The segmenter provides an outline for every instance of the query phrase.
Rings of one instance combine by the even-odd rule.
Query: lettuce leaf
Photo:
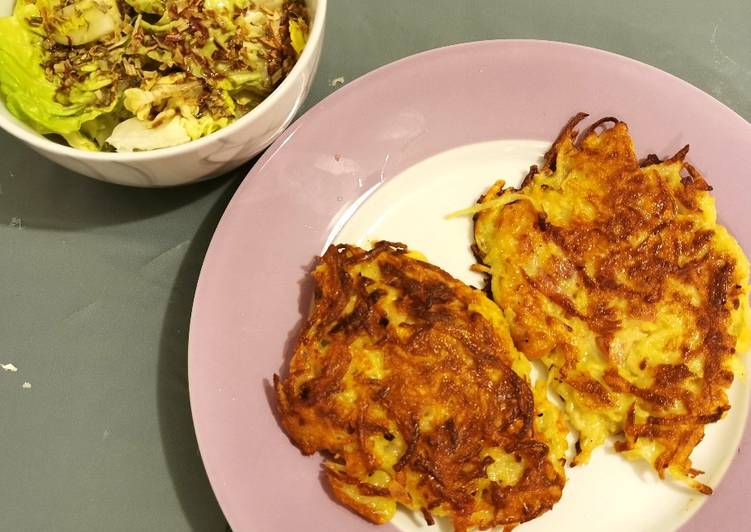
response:
[[[93,107],[91,103],[97,99],[92,91],[107,85],[107,78],[95,76],[89,81],[78,84],[71,93],[67,103],[60,103],[56,97],[56,86],[46,78],[45,73],[41,66],[42,60],[41,54],[42,46],[40,38],[14,17],[5,17],[0,19],[0,91],[10,112],[42,134],[56,133],[64,136],[79,131],[83,124],[113,110],[117,104],[116,100],[106,107]]]
[[[193,116],[183,117],[180,124],[192,140],[194,140],[219,130],[225,127],[231,122],[227,117],[216,119],[208,115],[204,115],[199,118]]]
[[[166,6],[166,0],[126,0],[124,1],[140,13],[147,13],[161,15],[165,12]]]
[[[48,20],[52,30],[50,36],[57,44],[78,46],[96,41],[114,33],[122,25],[122,18],[114,0],[76,0],[71,4],[63,7],[60,2],[53,2],[51,8],[55,15]]]
[[[307,42],[308,34],[308,29],[304,22],[298,19],[290,19],[289,24],[289,32],[291,44],[298,56],[301,54]]]
[[[152,128],[146,123],[135,118],[130,118],[122,122],[115,127],[107,142],[119,152],[145,151],[168,147],[186,143],[192,139],[182,126],[180,117],[173,117],[172,119]]]

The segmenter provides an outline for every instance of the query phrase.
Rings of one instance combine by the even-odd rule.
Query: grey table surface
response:
[[[129,189],[80,177],[43,159],[14,138],[0,132],[0,363],[14,363],[18,372],[0,371],[0,530],[39,531],[139,530],[158,531],[224,531],[227,527],[203,469],[192,426],[187,383],[187,343],[192,297],[204,255],[223,210],[253,162],[222,178],[186,187],[162,190]],[[303,111],[335,90],[330,81],[341,76],[347,82],[385,63],[423,50],[464,41],[500,38],[528,38],[574,42],[630,56],[681,77],[719,99],[746,119],[751,119],[751,1],[610,2],[538,0],[380,0],[330,0],[326,38],[320,68]]]

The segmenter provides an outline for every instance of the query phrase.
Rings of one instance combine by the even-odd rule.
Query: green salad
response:
[[[303,0],[17,0],[12,16],[0,18],[0,92],[9,111],[43,135],[57,135],[74,148],[99,151],[142,151],[182,144],[221,129],[258,105],[289,72],[305,45],[308,33],[308,20]]]

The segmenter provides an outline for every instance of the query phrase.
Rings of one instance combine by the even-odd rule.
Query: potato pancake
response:
[[[380,242],[369,252],[350,245],[331,246],[312,273],[317,286],[313,311],[303,329],[290,362],[289,375],[284,379],[273,377],[283,426],[292,441],[306,455],[323,452],[325,477],[337,500],[374,524],[390,521],[398,504],[421,511],[430,525],[434,516],[450,517],[456,531],[522,523],[548,510],[560,499],[565,480],[563,468],[567,429],[557,408],[547,402],[544,381],[532,389],[529,378],[531,363],[515,349],[501,311],[483,292],[465,285],[437,267],[411,256],[403,244]]]
[[[748,262],[737,242],[716,220],[716,207],[706,180],[686,159],[688,146],[663,162],[654,155],[638,161],[626,124],[612,117],[597,121],[580,136],[573,128],[588,115],[580,113],[568,123],[538,168],[533,166],[519,189],[505,189],[502,180],[489,189],[475,208],[475,253],[489,273],[492,295],[507,318],[516,347],[531,359],[541,359],[548,368],[548,383],[564,402],[568,421],[579,434],[575,464],[587,462],[591,452],[611,435],[619,436],[615,448],[631,459],[643,458],[663,477],[665,471],[705,494],[712,490],[694,478],[702,472],[692,467],[690,453],[703,438],[705,425],[719,420],[730,407],[726,391],[743,369],[738,356],[749,348]]]

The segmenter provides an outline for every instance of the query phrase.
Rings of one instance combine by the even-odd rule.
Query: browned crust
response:
[[[594,122],[582,132],[580,138],[583,139],[592,134],[596,134],[596,131],[601,125],[609,123],[616,125],[622,122],[617,118],[610,116],[599,119]]]
[[[456,531],[519,523],[533,518],[551,507],[560,497],[565,478],[548,458],[548,448],[533,428],[535,413],[532,393],[527,383],[510,369],[512,346],[501,339],[490,322],[480,314],[469,310],[470,303],[483,296],[434,266],[407,256],[404,244],[380,242],[369,252],[349,245],[331,246],[322,257],[314,274],[318,290],[313,312],[302,333],[290,365],[290,377],[285,381],[274,379],[283,425],[292,442],[306,455],[321,450],[339,458],[339,468],[326,467],[326,478],[338,500],[373,523],[382,518],[350,496],[345,489],[353,486],[362,495],[390,496],[403,503],[411,502],[406,481],[416,477],[427,523],[438,510],[452,517]],[[482,449],[500,447],[526,464],[519,483],[508,487],[492,481],[476,502],[477,480],[486,478],[487,460],[483,460]],[[383,353],[384,377],[375,380],[359,373],[352,376],[359,398],[351,405],[337,400],[337,394],[347,387],[343,379],[354,357],[363,357],[362,348],[352,349],[353,342],[360,342]],[[380,467],[369,446],[374,437],[390,441],[399,435],[407,446],[391,470],[392,480],[387,490],[375,490],[362,479]],[[399,291],[398,308],[409,319],[409,326],[395,324],[382,301],[383,292],[371,279],[356,272],[364,264],[378,269],[381,286]],[[419,416],[429,404],[447,411],[447,419],[422,431]],[[472,521],[472,514],[483,507],[494,517],[479,523]],[[326,342],[325,354],[320,351],[321,342]]]
[[[325,470],[325,477],[335,498],[342,504],[351,509],[364,518],[374,524],[383,524],[388,521],[385,520],[369,506],[351,497],[346,489],[353,483],[363,495],[372,495],[371,488],[368,484],[358,482],[356,479],[337,473],[327,467]]]
[[[578,124],[589,116],[587,113],[579,112],[567,122],[550,148],[545,154],[543,159],[544,161],[540,171],[555,169],[555,161],[557,157],[558,151],[565,140],[574,140],[578,134],[575,129]]]
[[[537,212],[530,202],[515,202],[496,210],[482,211],[475,216],[475,224],[493,224],[499,234],[525,221],[519,237],[520,263],[540,245],[553,246],[564,258],[545,265],[540,273],[530,277],[522,268],[519,274],[521,284],[511,293],[494,294],[501,307],[511,305],[517,318],[511,325],[516,346],[531,358],[540,358],[555,349],[566,353],[564,366],[560,368],[560,378],[583,396],[589,405],[611,405],[615,396],[626,395],[652,414],[645,423],[637,423],[632,415],[625,420],[624,441],[617,446],[620,451],[631,449],[639,438],[650,437],[666,448],[655,465],[659,473],[674,465],[691,477],[696,474],[689,457],[695,445],[703,438],[704,425],[717,421],[729,407],[725,392],[734,378],[725,368],[727,359],[734,353],[735,338],[731,333],[730,310],[739,306],[738,299],[744,279],[739,279],[735,258],[714,248],[714,232],[677,215],[678,211],[699,217],[699,198],[712,189],[700,172],[686,160],[688,144],[663,161],[655,153],[638,162],[625,124],[615,117],[607,117],[594,122],[579,137],[574,128],[588,115],[579,112],[568,121],[548,152],[541,170],[528,173],[520,188],[521,192],[553,174],[562,146],[569,141],[567,167],[575,167],[580,174],[599,181],[588,198],[599,214],[596,220],[576,220],[560,228],[550,222],[545,212]],[[696,349],[686,350],[684,362],[648,367],[644,360],[639,369],[652,372],[653,384],[648,388],[639,388],[625,378],[611,352],[611,343],[624,318],[651,319],[658,304],[680,305],[687,316],[691,316],[703,341]],[[595,335],[609,366],[600,382],[574,369],[578,355],[566,328],[539,310],[544,299],[556,304],[569,319],[582,320]],[[586,308],[578,307],[560,287],[562,280],[573,276],[590,303]],[[681,384],[699,378],[688,369],[687,361],[699,357],[703,366],[699,392],[691,393]],[[656,165],[679,165],[682,177],[678,186],[667,184],[659,175]],[[699,304],[668,289],[670,282],[693,286],[699,294]],[[611,308],[615,297],[625,301],[626,311]],[[475,246],[475,254],[481,264],[487,251]],[[697,481],[694,486],[702,493],[711,493],[711,489]],[[633,235],[642,235],[637,245],[630,242]],[[687,414],[679,416],[670,413],[682,408]],[[504,191],[495,187],[490,190],[500,196]],[[598,132],[605,123],[613,125]]]

